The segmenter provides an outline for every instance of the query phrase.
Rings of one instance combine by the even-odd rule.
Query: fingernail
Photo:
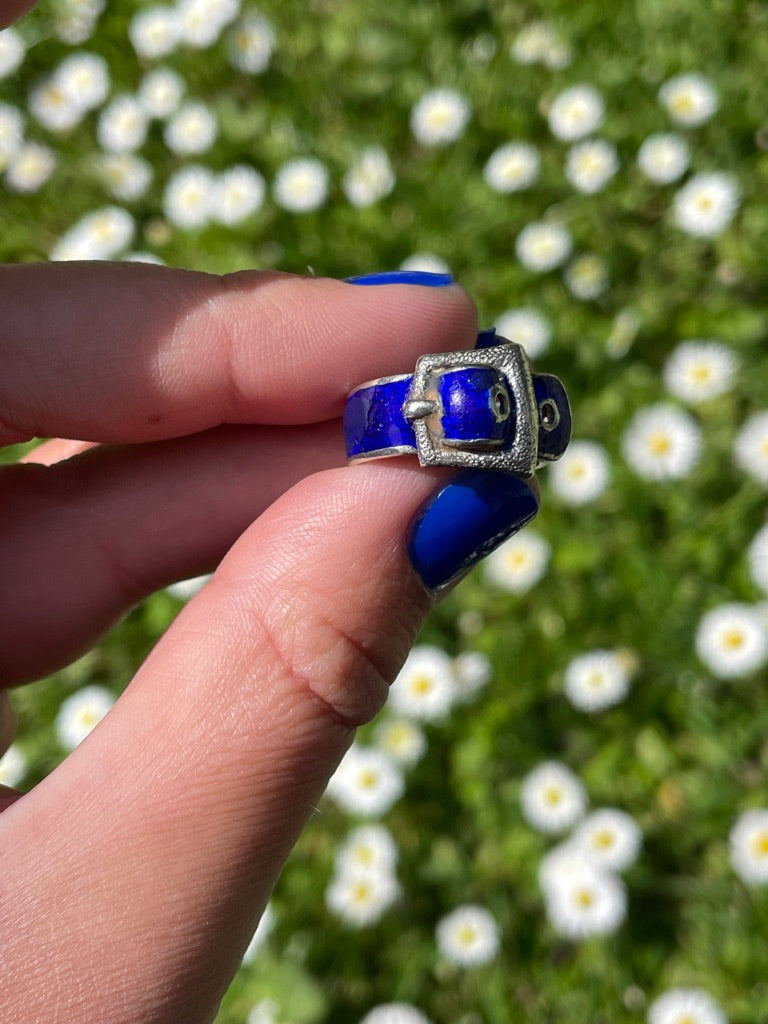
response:
[[[353,277],[346,279],[347,283],[372,286],[395,284],[417,285],[434,288],[445,287],[453,283],[452,275],[445,273],[432,273],[420,271],[396,270],[392,271],[377,272]]]
[[[415,514],[408,528],[407,549],[411,562],[427,589],[435,591],[446,585],[468,570],[508,538],[530,522],[538,512],[538,497],[524,479],[497,472],[467,471],[454,479],[426,501]]]

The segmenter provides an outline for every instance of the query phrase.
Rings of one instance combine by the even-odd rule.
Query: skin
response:
[[[210,1021],[235,971],[287,855],[359,725],[378,711],[432,601],[406,560],[404,538],[409,518],[444,476],[403,459],[344,466],[339,418],[347,391],[361,381],[411,368],[420,352],[472,348],[476,330],[475,308],[461,288],[359,287],[332,280],[246,272],[223,278],[153,266],[94,263],[0,267],[0,443],[36,436],[87,439],[49,441],[23,464],[0,468],[2,610],[0,614],[0,681],[22,684],[73,659],[141,596],[172,580],[218,566],[211,582],[186,605],[104,720],[50,777],[24,796],[6,789],[0,799],[0,1019],[17,1022],[188,1024]],[[10,742],[13,727],[7,703],[0,697],[0,750]]]

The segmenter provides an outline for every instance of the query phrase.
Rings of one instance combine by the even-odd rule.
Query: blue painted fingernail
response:
[[[530,522],[538,512],[538,498],[529,485],[521,478],[494,472],[467,471],[454,479],[426,501],[411,520],[407,540],[407,550],[413,566],[427,588],[434,591],[449,583],[468,570],[505,540]]]
[[[396,270],[392,271],[377,272],[353,277],[346,279],[347,283],[373,286],[393,284],[417,285],[434,288],[445,287],[453,283],[452,275],[445,273],[431,273],[422,271]]]

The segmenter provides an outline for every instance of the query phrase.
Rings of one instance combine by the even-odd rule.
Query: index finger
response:
[[[345,395],[363,379],[412,371],[417,355],[445,347],[444,337],[474,343],[475,315],[471,301],[459,286],[429,287],[399,284],[364,287],[326,278],[308,278],[275,272],[244,271],[222,276],[135,263],[72,262],[0,267],[0,361],[0,445],[38,436],[59,436],[114,443],[139,442],[176,437],[226,423],[288,424],[313,422],[340,415]]]

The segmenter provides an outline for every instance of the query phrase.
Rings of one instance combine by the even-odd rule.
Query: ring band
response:
[[[533,374],[523,347],[488,331],[481,332],[475,350],[421,355],[413,373],[379,378],[360,385],[348,395],[344,415],[344,438],[349,461],[415,453],[423,466],[445,465],[503,472],[529,478],[541,464],[561,458],[571,436],[571,411],[562,381],[552,374]]]

